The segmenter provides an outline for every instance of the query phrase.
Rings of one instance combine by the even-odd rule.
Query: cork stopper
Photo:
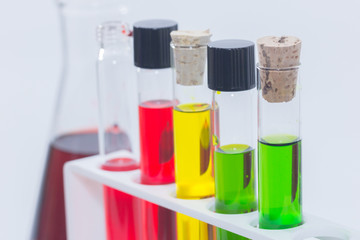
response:
[[[206,46],[210,40],[211,35],[209,29],[204,31],[175,31],[171,32],[172,43],[174,56],[174,60],[176,75],[176,83],[182,85],[188,86],[201,85],[203,84],[203,78],[205,69],[205,65],[207,57],[207,50]]]
[[[261,83],[262,94],[263,98],[269,102],[286,102],[290,101],[295,97],[298,74],[298,67],[300,63],[301,41],[298,37],[288,36],[277,37],[273,36],[266,36],[257,40],[258,53],[259,59],[259,75]]]

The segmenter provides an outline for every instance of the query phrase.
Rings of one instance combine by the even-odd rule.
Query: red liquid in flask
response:
[[[34,235],[34,240],[66,240],[65,204],[64,199],[63,170],[64,164],[69,161],[98,154],[98,139],[97,130],[89,131],[63,135],[55,139],[50,146],[41,192],[38,210]],[[128,141],[128,138],[126,134],[122,132],[118,132],[116,133],[109,133],[105,138],[113,143],[107,150],[111,152],[111,148],[117,149],[118,146],[125,146],[121,143]]]
[[[143,102],[139,107],[140,141],[141,159],[140,163],[141,173],[141,184],[164,184],[174,182],[174,161],[173,138],[173,119],[172,115],[173,107],[173,102],[168,100],[154,100]],[[143,214],[142,218],[144,229],[143,240],[169,240],[176,239],[176,213],[172,211],[149,202],[143,200],[142,204]]]
[[[173,102],[168,100],[154,100],[143,102],[139,107],[140,140],[140,145],[141,159],[140,163],[141,173],[141,184],[165,184],[174,182],[174,159],[173,136],[173,119],[172,115],[173,107]]]

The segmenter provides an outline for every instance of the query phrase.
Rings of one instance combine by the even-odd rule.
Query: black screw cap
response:
[[[133,37],[134,39],[134,65],[141,68],[154,69],[168,68],[171,66],[170,55],[170,44],[171,40],[170,33],[172,31],[177,30],[177,22],[170,20],[152,19],[154,20],[147,20],[136,22],[134,25]]]
[[[218,91],[242,91],[251,89],[255,87],[255,69],[254,42],[243,40],[221,40],[209,43],[207,48],[208,58],[208,87],[213,90]]]

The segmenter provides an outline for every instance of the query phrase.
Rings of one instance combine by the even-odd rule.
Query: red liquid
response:
[[[140,218],[141,214],[141,200],[133,196],[104,185],[103,189],[104,193],[104,199],[106,223],[107,240],[117,240],[121,239],[128,240],[140,240],[141,232],[141,222]],[[127,171],[138,169],[138,165],[135,159],[129,158],[115,158],[106,161],[101,167],[103,170],[116,172]]]
[[[98,136],[96,131],[85,132],[60,136],[53,141],[50,147],[40,196],[34,231],[34,240],[66,240],[65,207],[64,199],[63,168],[64,164],[69,161],[98,154]],[[118,149],[122,146],[130,146],[126,142],[128,138],[126,134],[122,132],[114,134],[110,133],[105,137],[113,144],[108,144],[108,148],[107,151]]]
[[[139,107],[140,137],[140,145],[141,159],[140,163],[141,175],[141,183],[146,184],[165,184],[174,182],[174,161],[173,138],[173,121],[172,112],[173,102],[166,100],[153,100],[151,101],[143,102]]]
[[[172,211],[144,200],[142,202],[143,215],[142,219],[143,223],[142,222],[143,230],[143,240],[177,240],[176,223],[176,213]]]
[[[107,240],[117,240],[121,239],[126,240],[137,240],[141,239],[141,235],[143,230],[139,216],[141,216],[141,200],[133,196],[108,187],[104,186],[104,198],[105,208],[106,222]]]
[[[146,184],[164,184],[174,182],[174,161],[173,138],[173,119],[172,115],[173,107],[173,102],[166,100],[154,100],[141,103],[139,107],[140,137],[140,143],[141,159],[140,163],[141,175],[141,183]],[[174,240],[177,238],[176,229],[176,213],[165,208],[156,205],[146,201],[142,201],[143,214],[142,218],[144,230],[143,235],[143,240]]]

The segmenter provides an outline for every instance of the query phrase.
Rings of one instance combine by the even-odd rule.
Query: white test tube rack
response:
[[[159,185],[143,185],[139,183],[140,171],[138,170],[123,172],[112,172],[101,170],[100,167],[103,162],[101,157],[96,156],[68,162],[64,168],[65,194],[67,229],[68,240],[106,240],[105,225],[105,218],[103,198],[103,185],[105,185],[172,210],[192,217],[213,225],[254,240],[313,240],[317,239],[324,240],[360,240],[360,233],[356,231],[324,219],[312,215],[304,212],[304,224],[294,228],[282,230],[264,230],[256,227],[258,220],[258,213],[254,212],[245,214],[221,214],[213,212],[214,198],[210,198],[198,200],[189,200],[177,199],[175,196],[175,184]]]

